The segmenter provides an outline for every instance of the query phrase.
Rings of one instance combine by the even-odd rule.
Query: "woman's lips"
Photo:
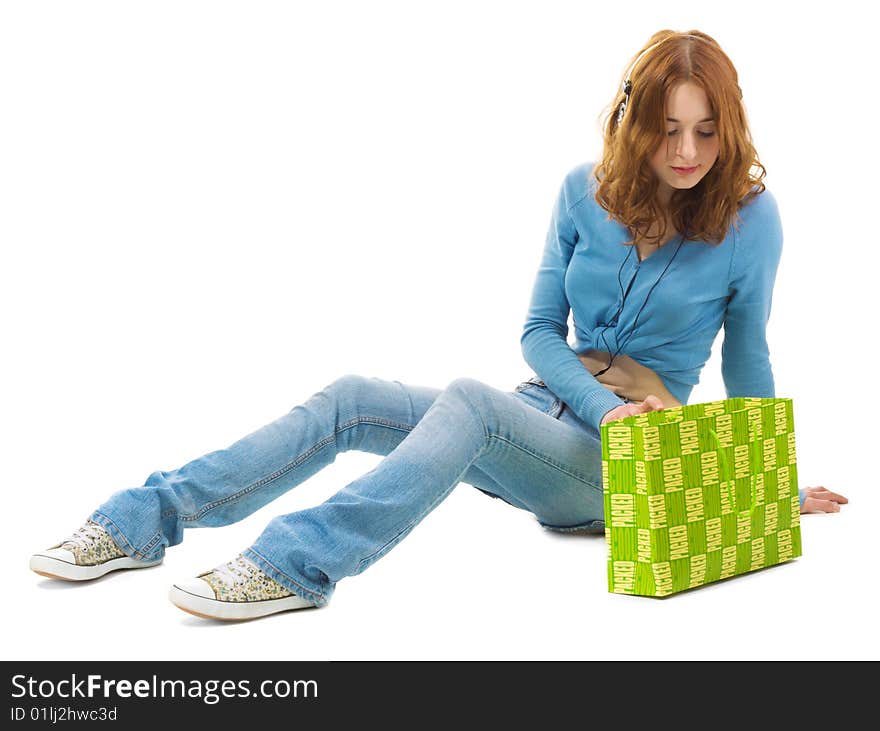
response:
[[[682,175],[688,175],[692,173],[696,170],[698,166],[696,166],[689,168],[682,168],[674,167],[672,168],[677,174]]]

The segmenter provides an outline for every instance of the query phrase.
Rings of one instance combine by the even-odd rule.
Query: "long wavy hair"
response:
[[[604,138],[603,159],[594,167],[593,176],[597,181],[596,201],[613,217],[625,225],[634,239],[626,245],[642,243],[657,244],[666,238],[666,219],[656,196],[660,181],[650,166],[650,160],[660,145],[666,143],[665,106],[669,93],[681,83],[691,82],[703,89],[710,105],[719,138],[719,154],[710,171],[692,189],[674,189],[668,208],[669,219],[677,232],[686,232],[689,239],[720,245],[732,222],[738,229],[740,208],[765,190],[762,180],[767,175],[753,145],[735,67],[713,38],[699,31],[680,32],[661,30],[632,58],[621,80],[620,91],[600,115]],[[618,127],[618,111],[625,98],[623,82],[628,78],[632,81],[623,119]],[[657,238],[649,238],[646,233],[654,222],[663,227]]]

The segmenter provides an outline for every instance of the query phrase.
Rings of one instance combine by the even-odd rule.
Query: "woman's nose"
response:
[[[676,137],[675,148],[676,157],[681,160],[686,161],[694,160],[696,156],[696,139],[694,134],[681,134]]]

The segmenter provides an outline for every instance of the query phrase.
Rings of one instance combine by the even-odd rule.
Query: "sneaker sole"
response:
[[[169,600],[180,609],[193,615],[208,619],[229,621],[253,619],[280,612],[303,609],[316,608],[311,604],[303,604],[304,600],[296,595],[275,599],[250,602],[230,602],[207,598],[188,592],[173,585],[169,592]]]
[[[50,578],[71,581],[82,581],[98,578],[110,572],[118,570],[147,568],[161,563],[163,558],[151,561],[144,561],[136,560],[126,556],[114,559],[92,566],[83,566],[63,561],[57,558],[36,554],[30,558],[30,569],[40,575]]]

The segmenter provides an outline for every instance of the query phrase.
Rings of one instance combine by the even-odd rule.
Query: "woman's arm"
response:
[[[571,210],[585,200],[588,166],[579,166],[571,171],[564,180],[554,206],[540,265],[535,278],[531,298],[521,339],[523,357],[537,376],[585,422],[598,429],[603,415],[625,402],[582,368],[574,351],[567,342],[568,330],[567,323],[571,310],[565,287],[566,272],[580,237]]]
[[[766,190],[741,211],[743,222],[740,231],[735,236],[729,276],[729,295],[723,322],[724,334],[721,351],[721,371],[728,398],[737,396],[758,397],[775,397],[775,386],[766,333],[772,305],[773,292],[783,246],[783,232],[778,206],[770,191]]]
[[[610,369],[595,378],[615,394],[632,402],[641,403],[650,395],[655,395],[660,399],[664,409],[682,404],[669,392],[661,378],[652,370],[642,365],[627,355],[617,355],[614,359]],[[599,373],[606,368],[611,357],[606,351],[589,350],[578,355],[579,360],[591,374]]]

